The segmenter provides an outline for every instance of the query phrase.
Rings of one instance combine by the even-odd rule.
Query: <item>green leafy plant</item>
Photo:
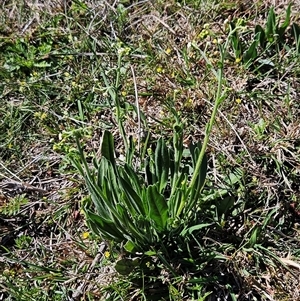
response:
[[[42,43],[37,47],[31,44],[27,41],[23,39],[18,39],[13,43],[12,43],[6,47],[7,54],[6,60],[4,64],[4,68],[9,72],[14,72],[21,71],[27,73],[29,73],[36,68],[44,68],[49,67],[52,65],[45,60],[52,49],[51,43]]]
[[[8,203],[4,203],[4,205],[0,206],[0,214],[5,214],[3,215],[11,216],[16,214],[19,213],[21,206],[25,205],[28,203],[28,199],[27,199],[25,194],[21,195],[19,195],[11,199]]]
[[[256,25],[254,31],[252,38],[249,43],[249,32],[239,21],[230,23],[230,35],[231,45],[233,49],[235,58],[237,60],[241,60],[246,67],[250,67],[256,61],[260,67],[264,65],[274,66],[274,64],[271,60],[272,56],[280,51],[286,44],[286,39],[289,34],[287,29],[290,24],[291,10],[291,4],[289,4],[286,11],[286,15],[283,23],[280,24],[276,17],[273,6],[270,8],[265,27],[264,29],[261,25]],[[294,31],[291,35],[295,40],[297,45],[299,35],[297,29],[297,25],[293,25]]]
[[[149,247],[159,243],[164,233],[174,231],[191,217],[188,213],[196,203],[196,198],[203,187],[206,175],[206,159],[205,154],[200,165],[200,171],[197,177],[193,176],[191,185],[188,180],[190,176],[189,167],[182,162],[183,151],[182,140],[182,125],[176,124],[174,128],[174,135],[173,148],[168,147],[166,142],[162,137],[158,140],[154,152],[151,151],[145,165],[145,179],[128,163],[117,164],[115,157],[114,140],[112,134],[108,131],[104,131],[101,150],[102,154],[101,160],[93,159],[94,171],[90,168],[78,139],[79,158],[83,165],[73,157],[73,162],[84,178],[97,213],[92,212],[89,208],[85,208],[89,223],[92,229],[106,239],[122,242],[126,241],[125,248],[128,252],[149,251]],[[192,160],[192,168],[195,169],[200,150],[200,144],[191,144],[189,150]]]
[[[214,71],[218,81],[215,105],[209,122],[206,129],[206,134],[202,145],[198,143],[192,143],[186,151],[183,145],[184,126],[174,109],[175,122],[173,129],[173,141],[169,144],[162,137],[158,140],[153,150],[148,149],[148,156],[144,166],[140,165],[140,171],[135,168],[132,160],[128,160],[135,151],[135,145],[127,141],[121,115],[123,109],[116,89],[111,86],[106,75],[102,71],[102,77],[116,108],[116,117],[125,146],[126,156],[126,162],[117,162],[115,157],[114,140],[112,134],[108,131],[104,131],[101,148],[101,159],[93,158],[93,168],[89,164],[77,137],[78,156],[71,156],[71,160],[84,178],[96,211],[92,212],[89,208],[85,208],[90,227],[105,239],[110,239],[121,242],[126,242],[125,249],[130,252],[143,251],[148,251],[150,246],[160,241],[165,234],[180,230],[191,222],[192,216],[191,212],[195,209],[196,205],[201,206],[200,194],[205,183],[207,164],[205,152],[218,108],[227,94],[222,91],[223,80],[222,75],[222,65],[224,58],[222,50],[222,62],[218,71]],[[120,87],[121,59],[122,51],[119,51],[118,67],[116,73],[115,87]],[[188,152],[191,161],[190,168],[183,161],[184,152]]]
[[[211,281],[215,281],[215,277],[195,277],[191,282],[184,280],[183,274],[192,271],[196,272],[200,270],[211,260],[218,257],[224,259],[214,247],[207,249],[201,246],[201,238],[209,227],[216,226],[216,221],[206,215],[206,206],[213,199],[217,199],[226,195],[226,190],[203,192],[206,179],[207,165],[206,149],[217,112],[220,105],[227,95],[227,90],[223,90],[223,70],[224,54],[229,42],[225,45],[221,47],[221,59],[218,70],[212,70],[217,79],[218,86],[215,98],[215,103],[210,120],[206,126],[204,142],[191,143],[188,148],[184,147],[183,141],[184,133],[184,123],[174,108],[169,108],[174,116],[173,133],[171,139],[160,138],[144,151],[136,150],[137,146],[126,136],[122,118],[125,106],[120,101],[117,88],[120,84],[121,60],[119,56],[115,83],[117,87],[112,87],[104,71],[102,77],[116,108],[116,118],[125,147],[125,160],[117,159],[114,138],[110,131],[105,130],[102,135],[101,152],[101,157],[87,155],[80,142],[80,135],[76,137],[78,151],[70,154],[70,160],[83,177],[90,196],[90,201],[85,202],[84,209],[88,225],[93,231],[103,239],[116,242],[122,245],[126,255],[117,261],[116,270],[121,274],[127,275],[137,269],[143,270],[143,275],[148,275],[150,282],[164,270],[168,271],[164,281],[169,282],[168,278],[176,279],[176,283],[184,282],[188,286],[193,286]],[[233,204],[233,198],[225,198],[223,202],[216,203],[218,212],[222,217]],[[135,156],[136,153],[144,153],[144,156]],[[203,57],[207,59],[204,53],[198,48]]]
[[[84,178],[93,204],[86,202],[84,208],[85,213],[89,227],[103,239],[120,243],[124,243],[125,255],[117,261],[115,268],[122,275],[128,275],[136,269],[143,271],[144,275],[152,277],[158,277],[163,269],[170,275],[165,278],[174,278],[178,282],[184,281],[182,274],[188,269],[195,272],[203,267],[210,261],[218,256],[214,249],[198,248],[190,250],[192,245],[201,247],[200,238],[207,229],[216,223],[208,219],[203,215],[207,196],[201,194],[205,182],[207,166],[207,159],[204,153],[200,166],[200,172],[195,177],[195,172],[201,152],[201,143],[191,143],[188,149],[184,149],[182,142],[183,125],[177,122],[174,127],[173,142],[170,146],[162,137],[158,140],[153,150],[150,148],[143,171],[137,171],[129,164],[125,162],[118,162],[115,157],[114,140],[112,134],[108,131],[104,131],[101,149],[102,155],[100,159],[94,158],[89,163],[82,147],[77,138],[78,154],[71,158],[73,163]],[[225,200],[220,206],[220,215],[226,212],[226,208],[221,209],[227,203],[232,206],[231,200]],[[210,279],[200,278],[199,282],[204,283],[216,280],[210,277]],[[195,286],[197,282],[194,278],[192,282],[186,281],[186,286]],[[215,196],[220,197],[221,193]]]

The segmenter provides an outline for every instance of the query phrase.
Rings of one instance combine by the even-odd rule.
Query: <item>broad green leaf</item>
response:
[[[124,205],[118,204],[116,206],[116,212],[117,210],[118,214],[112,214],[111,218],[112,220],[115,224],[117,229],[123,233],[125,235],[123,236],[127,238],[130,236],[130,232],[128,228],[124,226],[126,225],[125,221],[130,220],[130,218],[128,215],[128,213]]]
[[[119,260],[116,262],[115,268],[118,273],[122,275],[128,275],[133,271],[135,267],[139,266],[140,262],[139,258],[131,258],[133,259],[128,258],[124,258]]]
[[[104,157],[113,164],[114,169],[116,165],[115,160],[114,140],[113,136],[110,131],[105,130],[103,134],[101,148],[101,153],[103,157]]]
[[[126,244],[125,243],[124,248],[127,252],[132,253],[136,252],[137,250],[136,245],[130,240],[128,240]]]
[[[202,160],[199,173],[197,176],[197,181],[196,181],[194,186],[189,188],[191,192],[190,194],[190,198],[186,208],[186,212],[189,212],[196,204],[198,200],[200,193],[203,188],[206,179],[207,167],[207,157],[205,153],[203,159],[204,160]],[[196,164],[200,154],[200,152],[201,146],[199,142],[198,144],[192,144],[190,145],[190,149],[193,160],[193,164],[194,170],[196,165]]]
[[[110,212],[116,214],[115,206],[113,200],[117,199],[118,188],[113,177],[109,174],[113,174],[113,169],[112,164],[103,157],[99,165],[97,182],[94,177],[88,173],[85,178],[86,185],[96,208],[98,214],[103,217],[108,218]],[[112,189],[112,185],[114,185],[115,189]]]
[[[103,193],[102,188],[97,185],[90,179],[86,177],[85,176],[85,180],[87,188],[90,194],[92,200],[96,208],[96,211],[102,216],[106,218],[108,218],[108,215],[109,211],[107,210],[106,201],[106,195]]]
[[[168,203],[169,206],[169,202],[172,207],[172,218],[178,218],[187,204],[189,196],[188,195],[188,191],[187,174],[181,174],[180,178],[178,180],[178,186],[172,195]]]
[[[236,58],[240,58],[243,52],[242,45],[242,44],[239,38],[239,34],[237,30],[235,30],[236,27],[234,23],[232,21],[230,24],[230,28],[233,32],[230,37],[230,39],[234,52]]]
[[[292,4],[290,3],[287,8],[286,13],[286,15],[284,23],[277,29],[277,33],[279,37],[280,41],[281,40],[282,42],[285,31],[286,30],[290,23],[291,7]]]
[[[157,143],[156,149],[155,152],[155,170],[156,174],[159,184],[159,192],[161,193],[166,186],[168,182],[169,171],[170,161],[168,149],[165,142],[163,138],[160,138]]]
[[[256,25],[255,30],[255,35],[258,35],[259,33],[259,40],[260,46],[261,46],[263,50],[265,50],[266,42],[267,42],[266,39],[266,35],[264,30],[260,25]]]
[[[126,155],[126,160],[127,164],[131,164],[133,161],[133,159],[135,151],[135,146],[134,141],[132,136],[130,136],[129,139],[129,143]]]
[[[123,199],[125,202],[131,215],[135,218],[135,215],[145,214],[144,209],[143,203],[140,196],[136,193],[131,184],[126,181],[125,179],[120,176],[119,181],[120,179],[120,184],[122,188],[124,195]]]
[[[153,231],[150,226],[150,225],[145,226],[144,228],[139,228],[137,225],[139,224],[134,220],[132,220],[132,217],[128,215],[128,218],[123,220],[123,228],[127,230],[130,233],[129,237],[127,234],[126,238],[132,240],[136,245],[136,246],[139,250],[143,249],[144,246],[152,243],[151,239],[152,239],[153,236],[151,235],[150,231]]]
[[[193,167],[195,167],[197,162],[198,157],[200,153],[201,146],[200,142],[196,143],[192,143],[194,142],[190,143],[189,148],[189,152],[191,156]]]
[[[92,160],[94,168],[97,170],[98,170],[99,166],[99,162],[96,156],[92,159]]]
[[[271,8],[268,15],[266,27],[265,34],[266,32],[266,36],[269,42],[272,43],[274,40],[274,36],[276,33],[276,22],[275,18],[274,7],[271,7]]]
[[[168,218],[168,207],[167,203],[165,199],[158,191],[157,187],[155,185],[151,185],[147,187],[147,194],[146,194],[149,206],[149,217],[153,222],[157,229],[158,230],[163,230],[166,226]]]
[[[145,187],[142,192],[141,197],[143,204],[145,215],[145,217],[149,217],[149,203],[147,199],[147,190]]]
[[[169,154],[170,162],[169,160],[170,167],[169,165],[170,173],[170,178],[171,186],[173,186],[175,180],[174,176],[175,172],[175,168],[174,155],[174,151],[173,149],[169,149]]]
[[[153,152],[151,148],[149,148],[148,151],[148,155],[145,160],[145,161],[146,181],[148,185],[151,185],[156,183],[157,182],[157,178],[155,173],[154,156]]]
[[[257,244],[260,237],[261,229],[261,227],[255,226],[247,243],[248,248],[249,247],[253,247]]]
[[[151,185],[155,183],[155,177],[151,171],[150,164],[151,164],[150,161],[151,159],[148,157],[146,157],[145,162],[145,180],[148,185]]]
[[[218,216],[222,216],[222,215],[227,213],[230,208],[234,205],[235,198],[232,196],[227,196],[227,197],[217,200],[215,203],[218,215]]]
[[[135,172],[131,166],[125,163],[122,175],[124,176],[126,174],[128,179],[127,182],[131,184],[136,193],[140,196],[141,195],[142,187],[142,182],[139,178],[137,172]]]
[[[255,36],[254,40],[247,50],[245,52],[243,56],[243,60],[245,64],[251,63],[253,61],[257,58],[257,50],[258,44],[260,40],[260,33],[257,33]]]
[[[200,172],[198,176],[198,181],[196,189],[199,189],[200,192],[206,180],[207,166],[207,157],[208,156],[204,155],[200,170]],[[195,169],[199,155],[200,155],[201,145],[201,143],[199,142],[197,143],[191,143],[189,147],[192,158],[193,168]]]
[[[99,234],[105,238],[112,239],[119,242],[123,241],[124,239],[123,233],[117,229],[114,222],[112,221],[106,220],[98,215],[90,211],[86,212],[88,220],[88,221],[92,227],[94,232],[97,234]]]
[[[235,168],[234,171],[229,174],[227,178],[226,176],[224,179],[225,183],[230,184],[228,185],[233,185],[240,182],[244,175],[243,170],[240,168]]]
[[[105,179],[105,183],[107,187],[108,190],[109,188],[109,193],[110,197],[107,197],[107,202],[113,206],[114,209],[117,203],[118,204],[122,193],[120,185],[118,179],[119,181],[119,177],[117,173],[116,175],[116,171],[113,167],[112,164],[108,161],[107,177]],[[101,159],[105,160],[107,159],[103,158]]]
[[[106,177],[108,170],[108,163],[109,161],[105,158],[101,158],[100,162],[98,163],[97,176],[97,184],[100,188],[103,184],[104,178]]]

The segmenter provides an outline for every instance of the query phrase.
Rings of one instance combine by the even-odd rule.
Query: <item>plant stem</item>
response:
[[[223,95],[221,95],[222,89],[222,84],[223,74],[222,69],[218,69],[218,86],[215,103],[211,117],[209,122],[206,127],[205,135],[200,154],[199,155],[193,175],[190,183],[189,188],[193,188],[194,187],[197,180],[198,176],[205,153],[208,144],[211,131],[215,120],[216,114],[221,103],[223,99]]]
[[[123,124],[121,116],[121,104],[119,98],[119,91],[118,91],[120,84],[120,74],[121,62],[122,54],[119,54],[118,57],[118,63],[116,75],[115,88],[115,96],[116,110],[116,114],[119,130],[120,128],[121,135],[122,135],[125,147],[125,154],[127,154],[128,146],[128,142]]]
[[[218,82],[218,86],[217,91],[215,97],[215,103],[213,109],[213,111],[211,115],[210,120],[206,127],[204,140],[202,146],[196,165],[190,184],[188,188],[190,191],[190,199],[185,212],[189,212],[195,205],[197,201],[202,188],[201,186],[197,186],[197,191],[193,191],[199,176],[199,175],[209,140],[212,128],[214,124],[217,112],[220,105],[224,99],[226,94],[222,93],[223,77],[223,73],[224,55],[228,45],[228,40],[227,40],[224,48],[220,45],[221,60],[219,69],[214,74],[216,75]],[[182,203],[179,213],[180,214],[183,209],[184,205]]]

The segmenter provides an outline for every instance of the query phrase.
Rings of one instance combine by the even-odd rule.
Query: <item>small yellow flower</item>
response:
[[[165,116],[165,111],[161,110],[159,113],[159,114],[161,117]]]
[[[163,71],[162,67],[160,66],[158,66],[156,70],[158,74],[159,73],[162,73]]]
[[[130,52],[132,50],[128,47],[125,47],[125,53],[127,56]]]
[[[42,120],[46,119],[47,115],[47,113],[44,112],[44,114],[43,112],[40,116],[41,121]]]
[[[190,98],[186,100],[185,105],[186,107],[191,108],[193,107],[193,102],[194,104],[193,99]]]
[[[168,47],[165,51],[165,52],[168,56],[171,52],[171,49],[169,48]]]
[[[122,91],[121,94],[124,98],[127,94],[127,92],[126,91]]]
[[[110,256],[110,252],[109,251],[105,251],[104,253],[104,257],[107,258],[111,257]]]
[[[83,232],[82,234],[82,238],[85,239],[87,239],[89,236],[90,235],[89,232]]]
[[[146,261],[146,265],[149,269],[151,263],[148,261],[147,263]]]
[[[237,104],[239,104],[243,101],[239,98],[237,98],[236,101]]]
[[[242,59],[240,58],[236,58],[235,61],[238,65],[240,63]]]

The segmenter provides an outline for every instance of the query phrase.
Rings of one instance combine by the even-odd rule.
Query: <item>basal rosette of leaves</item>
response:
[[[161,137],[157,142],[154,151],[149,150],[143,170],[138,172],[130,163],[117,163],[115,157],[114,140],[112,134],[108,131],[104,131],[101,150],[102,154],[100,159],[94,158],[92,167],[88,164],[82,148],[77,138],[78,150],[78,156],[71,157],[74,164],[84,178],[94,206],[95,210],[88,207],[84,208],[90,228],[104,239],[120,242],[125,242],[125,250],[129,252],[145,252],[150,251],[152,246],[162,242],[165,236],[179,234],[186,226],[191,224],[193,217],[192,212],[205,182],[207,166],[207,160],[204,156],[199,173],[193,186],[190,186],[191,172],[195,168],[200,151],[201,145],[191,143],[188,149],[183,149],[182,136],[182,126],[176,125],[174,129],[173,147],[168,146],[165,140]],[[187,156],[191,160],[184,160]]]
[[[188,148],[184,147],[183,139],[184,135],[184,124],[175,111],[170,108],[175,118],[171,140],[166,140],[161,137],[148,149],[147,156],[143,150],[141,158],[135,155],[137,151],[132,139],[128,141],[123,125],[121,116],[122,108],[118,95],[114,89],[109,89],[110,95],[116,107],[117,111],[115,116],[124,142],[125,152],[125,161],[117,160],[113,135],[108,131],[103,131],[100,158],[93,156],[92,161],[84,151],[77,135],[77,145],[78,151],[70,154],[70,159],[83,178],[89,193],[92,202],[88,202],[83,206],[88,224],[95,234],[99,235],[102,239],[118,243],[127,252],[116,263],[116,270],[122,274],[129,274],[137,267],[150,277],[160,275],[166,271],[171,278],[186,279],[183,274],[189,275],[192,270],[196,273],[213,258],[220,257],[220,250],[202,247],[201,239],[209,227],[218,227],[216,220],[211,214],[207,215],[206,203],[208,199],[212,201],[227,193],[226,189],[207,193],[203,190],[207,173],[207,163],[206,150],[213,125],[220,105],[227,96],[227,89],[223,89],[223,66],[225,50],[228,46],[229,40],[220,49],[221,58],[218,70],[212,70],[218,82],[213,110],[205,130],[205,136],[202,143],[191,143]],[[233,204],[234,200],[229,198],[219,204],[215,204],[221,217]],[[119,87],[121,59],[120,55],[118,62],[114,87]],[[106,86],[110,87],[109,82],[103,71],[103,78]],[[207,61],[205,53],[198,49],[203,56]],[[202,278],[198,281],[203,282]]]

